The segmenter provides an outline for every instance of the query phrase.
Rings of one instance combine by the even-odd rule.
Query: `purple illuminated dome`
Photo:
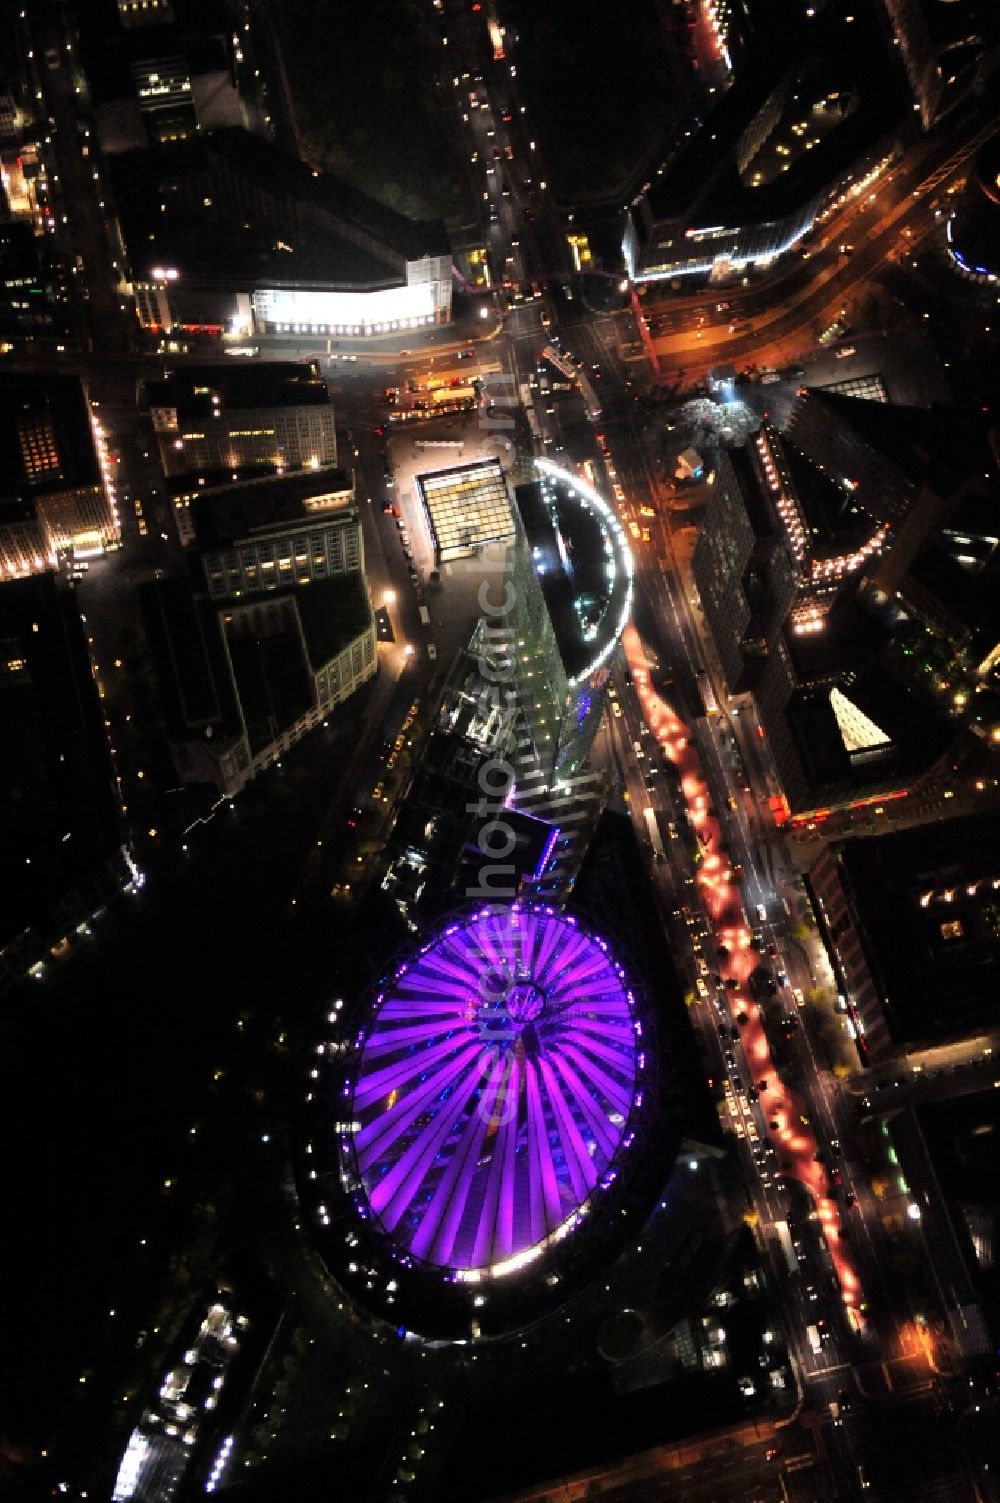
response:
[[[353,1131],[349,1147],[367,1211],[401,1250],[416,1261],[465,1277],[513,1272],[575,1226],[595,1190],[612,1183],[616,1155],[631,1139],[629,1116],[640,1101],[641,1025],[632,993],[604,942],[580,930],[572,919],[541,906],[515,906],[499,911],[483,911],[449,924],[382,987],[362,1039],[360,1061],[352,1086]]]

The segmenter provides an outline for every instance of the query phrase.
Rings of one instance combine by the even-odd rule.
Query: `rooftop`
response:
[[[980,415],[934,402],[927,408],[869,401],[824,389],[810,388],[797,398],[789,420],[788,434],[808,457],[846,479],[861,479],[860,497],[876,513],[879,507],[879,485],[910,491],[926,483],[946,495],[965,488],[973,494],[991,494],[1000,500],[1000,480],[990,444],[988,421]]]
[[[784,47],[771,38],[766,46],[755,47],[732,83],[650,189],[646,199],[653,220],[688,221],[694,226],[763,223],[784,218],[840,177],[867,148],[885,134],[901,116],[901,102],[887,75],[884,41],[860,8],[852,26],[845,28],[831,6],[831,15],[810,15],[808,39],[801,34],[802,18],[786,27]],[[837,79],[840,92],[856,91],[858,106],[819,140],[813,150],[786,158],[788,167],[759,186],[744,187],[737,163],[737,144],[745,132],[752,133],[759,117],[783,87],[788,91],[791,104],[802,71],[812,66]]]
[[[176,407],[181,421],[210,419],[216,410],[260,409],[305,406],[329,406],[329,394],[318,363],[286,361],[242,362],[231,361],[213,365],[187,366],[169,371],[164,379],[146,382],[146,397],[150,407]]]
[[[400,281],[405,261],[450,253],[447,236],[441,223],[411,220],[347,184],[286,153],[268,141],[238,127],[205,132],[198,139],[112,159],[113,182],[132,261],[140,275],[175,256],[182,270],[251,280],[260,286],[286,282],[331,282],[360,286]],[[232,208],[249,198],[257,204],[251,224],[236,229],[243,217]]]
[[[12,732],[0,738],[0,884],[5,895],[0,915],[0,947],[30,923],[48,934],[48,920],[61,896],[118,846],[120,835],[112,766],[75,596],[59,587],[51,573],[7,582],[0,589],[0,722]]]
[[[365,576],[361,571],[352,571],[329,579],[315,580],[297,590],[294,595],[310,662],[313,668],[318,669],[341,651],[368,626],[371,620],[372,609]]]
[[[852,893],[863,931],[867,956],[879,979],[890,1030],[896,1042],[912,1042],[1000,1021],[1000,814],[972,815],[870,838],[850,840],[837,848],[838,866]]]
[[[293,624],[265,635],[227,633],[229,654],[236,691],[252,754],[256,755],[271,743],[307,711],[312,703],[310,684],[302,651],[302,639]]]
[[[206,489],[195,494],[191,504],[191,513],[199,545],[206,548],[219,547],[250,538],[253,534],[292,523],[304,523],[321,507],[324,517],[337,512],[352,513],[353,477],[341,469],[329,468],[278,476],[274,475]],[[183,485],[173,488],[190,492],[190,477],[185,477]]]
[[[811,461],[793,441],[780,440],[787,467],[799,504],[807,536],[807,545],[810,557],[819,559],[852,551],[867,542],[878,525],[876,520],[845,487]]]
[[[487,543],[509,540],[513,533],[513,522],[508,488],[499,460],[491,459],[417,475],[416,480],[438,558],[451,557]]]
[[[239,719],[219,632],[217,608],[210,602],[196,600],[191,585],[180,579],[162,578],[141,584],[138,591],[146,637],[157,675],[157,681],[170,739],[183,740],[210,725],[214,734],[226,738],[238,733]]]

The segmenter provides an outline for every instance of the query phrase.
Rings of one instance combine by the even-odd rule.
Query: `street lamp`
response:
[[[919,1222],[921,1218],[921,1211],[919,1205],[914,1202],[910,1202],[907,1207],[907,1215],[909,1219],[915,1222]]]
[[[388,606],[394,603],[396,599],[396,595],[395,591],[391,589],[386,589],[383,594],[383,605]]]

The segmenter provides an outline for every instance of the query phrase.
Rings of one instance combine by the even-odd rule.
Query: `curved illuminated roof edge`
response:
[[[382,1228],[403,1267],[426,1266],[454,1283],[473,1284],[518,1273],[568,1236],[593,1210],[596,1198],[618,1178],[619,1162],[636,1137],[635,1114],[644,1101],[646,1064],[643,999],[606,940],[576,916],[540,902],[519,901],[448,914],[427,939],[409,948],[376,988],[374,1012],[355,1037],[359,1063],[344,1082],[342,1100],[350,1102],[351,1130],[338,1129],[342,1162],[351,1166],[361,1217]],[[465,1208],[473,1175],[457,1146],[433,1190],[441,1205],[436,1219],[421,1220],[414,1238],[398,1238],[398,1227],[413,1209],[410,1199],[389,1225],[384,1215],[389,1183],[399,1180],[391,1194],[398,1199],[407,1182],[401,1172],[425,1140],[442,1157],[438,1123],[452,1118],[454,1101],[441,1112],[433,1103],[424,1107],[418,1135],[404,1140],[400,1154],[385,1114],[397,1109],[411,1135],[414,1108],[396,1099],[403,1095],[401,1063],[391,1049],[396,1035],[409,1056],[434,1035],[444,1038],[430,1050],[418,1089],[434,1092],[460,1070],[470,1078],[482,1074],[482,1059],[470,1070],[463,1029],[477,1051],[488,1050],[500,1063],[517,1053],[505,1044],[520,1037],[522,1025],[542,1027],[529,1004],[549,993],[560,1000],[549,1022],[550,1065],[541,1067],[546,1089],[524,1085],[518,1073],[501,1075],[504,1091],[513,1077],[516,1097],[494,1096],[490,1109],[499,1115],[468,1113],[486,1129],[499,1125],[498,1144],[522,1115],[506,1108],[524,1092],[526,1120],[534,1127],[544,1112],[555,1114],[561,1140],[578,1143],[578,1156],[569,1155],[561,1179],[573,1205],[558,1221],[550,1214],[542,1236],[524,1244],[512,1226],[510,1248],[496,1262],[468,1265],[453,1261],[456,1218],[446,1261],[426,1256],[440,1233],[443,1207]],[[462,965],[478,967],[486,956],[501,965],[500,941],[510,929],[522,934],[528,948],[517,952],[528,970],[504,992],[502,1004],[485,990],[492,1033],[467,1018]],[[577,1015],[594,980],[595,959],[600,969],[598,992],[585,1005],[600,1014],[603,1030]],[[531,1167],[510,1175],[510,1200],[526,1201],[525,1175],[535,1177]],[[559,1191],[550,1149],[537,1159],[541,1181]],[[597,1135],[602,1149],[587,1154],[579,1123]],[[577,974],[566,970],[561,957],[574,943]],[[392,1173],[383,1177],[380,1161],[388,1146],[394,1155]],[[392,1079],[390,1107],[381,1109],[381,1092]],[[359,1150],[362,1136],[371,1162],[364,1167]],[[615,1040],[615,1026],[629,1038]],[[565,1051],[571,1068],[558,1063]],[[490,1202],[479,1193],[480,1210]]]
[[[593,486],[576,474],[563,468],[544,458],[535,458],[536,470],[562,483],[571,491],[584,497],[596,513],[611,543],[613,552],[626,580],[626,590],[618,621],[611,634],[585,668],[569,679],[569,685],[574,688],[602,666],[619,642],[631,614],[634,589],[634,560],[623,529],[614,511]]]

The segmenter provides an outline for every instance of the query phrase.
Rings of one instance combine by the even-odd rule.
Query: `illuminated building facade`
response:
[[[101,425],[89,408],[83,386],[77,378],[11,374],[0,376],[0,541],[0,564],[7,579],[55,567],[60,552],[95,553],[117,545],[120,534],[115,502],[112,471]]]
[[[180,500],[191,523],[192,543],[199,551],[209,597],[216,599],[235,599],[304,585],[365,569],[361,521],[353,500],[353,488],[347,475],[335,470],[212,488]]]
[[[337,456],[334,414],[317,362],[256,365],[223,365],[185,368],[170,373],[166,379],[147,383],[146,397],[166,477],[215,471],[324,469],[335,465]]]
[[[813,828],[831,817],[863,820],[885,800],[906,796],[922,787],[955,737],[936,706],[898,681],[882,664],[890,632],[863,604],[859,591],[867,564],[877,566],[884,526],[854,502],[854,492],[809,464],[794,444],[765,427],[752,448],[723,455],[692,559],[692,571],[729,693],[751,695],[783,793],[774,812],[779,820]]]
[[[582,478],[545,460],[535,461],[535,479],[515,488],[517,534],[512,549],[511,591],[514,605],[499,630],[507,634],[514,662],[519,705],[541,775],[551,784],[580,773],[605,710],[611,658],[631,613],[634,561],[616,516],[597,491]]]
[[[451,258],[445,257],[425,257],[405,265],[405,285],[356,291],[301,287],[272,287],[255,290],[251,296],[254,330],[274,334],[314,333],[361,336],[432,325],[451,318]]]

